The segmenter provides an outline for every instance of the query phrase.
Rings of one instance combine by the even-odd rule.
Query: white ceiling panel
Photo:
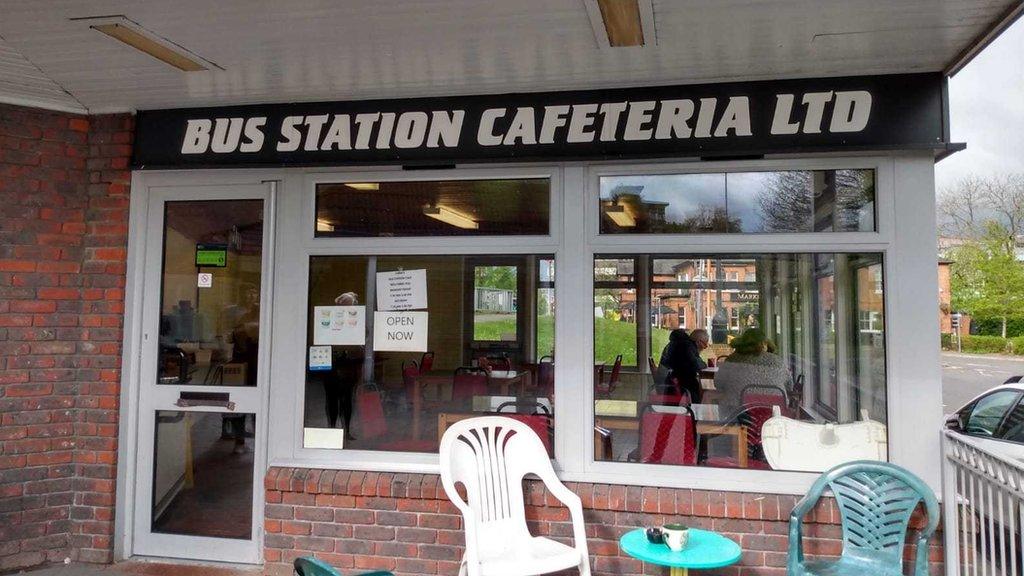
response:
[[[0,37],[0,102],[37,106],[68,111],[85,112],[85,107],[21,54]]]
[[[1018,0],[654,0],[657,47],[599,50],[582,0],[181,0],[157,2],[114,0],[0,0],[0,36],[92,112],[242,103],[356,99],[530,91],[754,79],[943,70]],[[122,15],[224,68],[186,74],[94,31],[78,17]],[[9,72],[0,61],[0,92],[17,81],[17,71]],[[25,98],[32,97],[38,87],[25,89]]]

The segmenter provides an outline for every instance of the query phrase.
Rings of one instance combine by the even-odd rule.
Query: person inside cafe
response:
[[[659,373],[665,373],[665,377],[661,382],[658,393],[667,394],[675,394],[681,392],[676,386],[688,392],[693,403],[699,403],[701,398],[701,390],[699,372],[707,367],[699,353],[708,347],[710,338],[708,332],[703,329],[695,329],[689,335],[683,328],[677,328],[670,333],[668,343],[663,350],[660,359]]]
[[[241,287],[241,304],[229,307],[224,313],[226,321],[231,328],[231,363],[244,365],[244,385],[254,387],[257,383],[257,372],[259,341],[260,295],[258,286],[245,282]],[[234,453],[240,454],[245,452],[246,423],[247,415],[225,417],[225,421],[230,427],[235,442]]]
[[[791,393],[793,386],[792,378],[782,358],[771,351],[775,348],[761,329],[751,328],[732,340],[731,345],[734,351],[726,361],[722,362],[715,377],[715,387],[717,391],[719,409],[721,414],[732,414],[738,412],[742,405],[742,395],[744,388],[755,385],[759,387],[775,387],[787,394]]]
[[[365,354],[362,346],[336,346],[332,347],[332,370],[325,372],[310,372],[310,378],[320,381],[324,389],[326,401],[325,405],[329,428],[335,428],[340,418],[346,440],[356,440],[351,430],[354,392],[359,382]],[[336,306],[355,306],[359,305],[357,293],[346,292],[333,299]]]

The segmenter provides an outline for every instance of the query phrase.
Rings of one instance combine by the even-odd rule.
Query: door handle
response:
[[[231,401],[229,393],[201,392],[191,392],[181,391],[175,405],[179,407],[220,407],[232,411],[235,409],[235,403]]]

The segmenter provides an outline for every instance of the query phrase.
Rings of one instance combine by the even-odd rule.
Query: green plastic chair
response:
[[[928,541],[936,530],[939,520],[938,503],[932,491],[922,480],[901,467],[877,461],[855,461],[837,466],[826,472],[815,482],[808,493],[795,507],[790,517],[789,547],[787,567],[789,576],[901,576],[903,549],[911,515],[920,502],[924,502],[929,523],[917,538],[914,576],[928,576]],[[832,491],[841,514],[843,550],[839,560],[805,561],[802,549],[802,520],[815,506],[827,487]]]
[[[312,557],[299,557],[294,562],[294,567],[295,573],[299,576],[342,576],[341,572],[324,562]],[[359,576],[394,576],[390,571],[373,571],[360,574]]]

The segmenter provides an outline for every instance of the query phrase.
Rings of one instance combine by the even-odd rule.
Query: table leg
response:
[[[748,452],[749,448],[747,435],[745,427],[740,426],[739,433],[737,436],[737,460],[740,468],[748,468]]]
[[[414,390],[413,394],[412,405],[413,414],[412,415],[412,438],[416,440],[420,439],[420,430],[421,404],[423,391],[417,382],[417,385],[412,388]]]
[[[688,576],[688,568],[682,567],[670,567],[670,576]]]

